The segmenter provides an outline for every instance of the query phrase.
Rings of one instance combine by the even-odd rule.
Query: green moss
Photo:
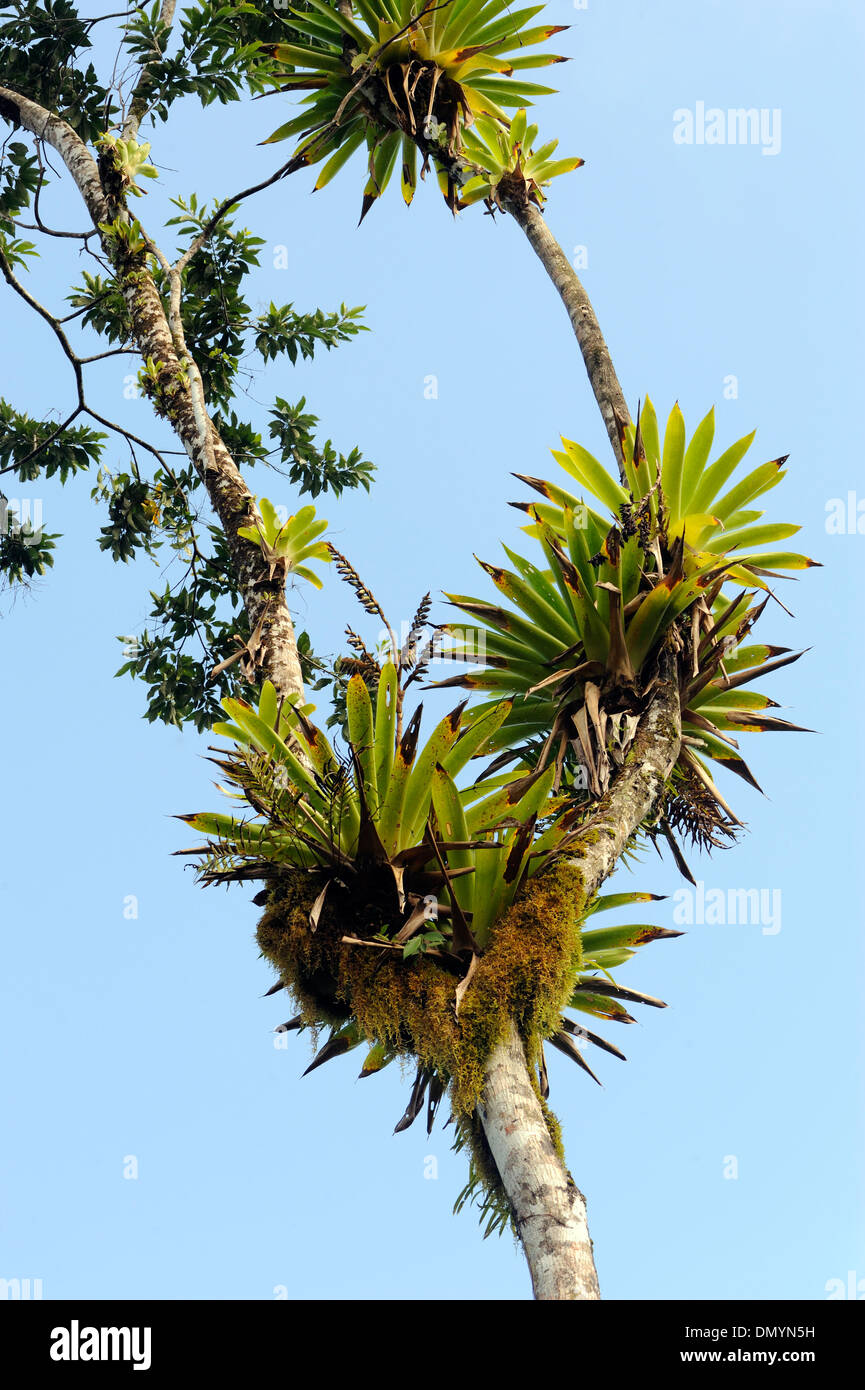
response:
[[[504,1190],[499,1172],[480,1120],[476,1112],[461,1121],[461,1134],[470,1151],[470,1182],[479,1181],[485,1191],[490,1195],[499,1193],[504,1197]]]
[[[468,1201],[479,1206],[482,1221],[487,1221],[487,1235],[494,1230],[503,1231],[509,1224],[514,1234],[518,1234],[509,1200],[497,1166],[476,1110],[471,1115],[460,1117],[457,1122],[457,1137],[453,1148],[457,1151],[468,1148],[469,1158],[468,1182],[457,1200],[457,1211]],[[560,1123],[542,1095],[535,1070],[531,1068],[528,1073],[531,1084],[539,1103],[555,1152],[564,1167],[566,1163]]]
[[[367,1036],[396,1048],[448,1080],[455,1113],[469,1117],[480,1097],[487,1060],[512,1017],[524,1041],[530,1069],[538,1062],[541,1040],[555,1032],[581,963],[580,919],[584,903],[583,876],[576,865],[562,863],[529,882],[519,899],[494,927],[457,1016],[454,1003],[458,979],[434,959],[417,956],[406,962],[396,953],[344,942],[343,935],[369,935],[387,924],[378,907],[353,901],[347,891],[332,886],[316,932],[311,931],[307,915],[321,883],[289,873],[274,891],[258,930],[258,944],[295,995],[306,1020],[337,1024],[354,1015]]]
[[[468,1181],[456,1200],[454,1211],[458,1211],[468,1203],[479,1207],[481,1223],[486,1223],[485,1236],[496,1230],[500,1232],[509,1226],[515,1237],[519,1234],[514,1220],[512,1208],[477,1113],[457,1121],[457,1132],[453,1147],[455,1152],[468,1151]]]
[[[566,1166],[565,1152],[560,1121],[543,1097],[538,1096],[546,1125],[555,1151],[562,1164]]]

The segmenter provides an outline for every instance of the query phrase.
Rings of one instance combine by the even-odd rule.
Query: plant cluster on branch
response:
[[[487,664],[437,684],[487,693],[491,699],[455,707],[420,744],[421,705],[403,725],[404,682],[393,659],[380,666],[352,632],[358,667],[347,688],[347,757],[340,757],[311,719],[312,707],[280,702],[266,685],[257,710],[243,701],[223,701],[232,722],[213,726],[234,750],[216,760],[240,806],[230,814],[201,813],[183,818],[208,838],[193,854],[205,883],[263,880],[260,945],[302,1007],[287,1027],[331,1029],[311,1068],[365,1045],[364,1077],[401,1055],[415,1059],[417,1075],[402,1129],[427,1107],[428,1124],[447,1090],[465,1135],[470,1131],[485,1065],[508,1020],[516,1018],[541,1098],[548,1096],[543,1044],[548,1041],[593,1075],[579,1045],[587,1041],[619,1056],[618,1049],[566,1016],[566,1009],[615,1022],[633,1022],[627,1005],[661,1003],[622,984],[612,975],[646,942],[679,934],[644,922],[594,929],[589,920],[597,911],[653,900],[651,893],[587,894],[579,864],[593,838],[598,807],[632,754],[634,733],[660,679],[662,657],[675,670],[684,727],[679,754],[654,815],[636,828],[626,852],[644,836],[664,835],[688,875],[673,829],[705,847],[722,845],[740,824],[707,769],[710,759],[758,785],[738,751],[735,733],[797,728],[765,712],[775,702],[747,688],[751,681],[798,658],[777,648],[741,645],[771,597],[770,581],[815,562],[794,553],[763,550],[799,528],[765,521],[752,504],[784,476],[778,459],[733,479],[754,436],[736,442],[710,463],[715,423],[710,411],[687,446],[684,421],[675,405],[662,443],[649,401],[622,443],[629,486],[622,487],[593,455],[569,440],[556,458],[579,486],[579,496],[539,479],[528,479],[548,501],[525,505],[541,554],[537,565],[505,547],[514,570],[484,565],[508,606],[450,596],[477,625],[444,628],[459,640],[449,654],[464,661],[483,651]],[[375,597],[342,555],[337,563],[367,612],[387,622]],[[490,1175],[475,1142],[472,1192]],[[498,1211],[495,1182],[480,1202],[487,1217]],[[485,771],[471,775],[477,760],[493,758]]]
[[[308,91],[301,113],[281,125],[270,137],[270,143],[300,136],[293,158],[294,165],[324,164],[314,187],[324,187],[359,148],[367,151],[368,176],[363,195],[361,221],[399,169],[404,201],[411,203],[417,186],[419,151],[422,177],[433,163],[448,206],[455,210],[483,198],[492,205],[497,187],[505,176],[539,203],[541,187],[557,175],[580,167],[581,159],[552,160],[555,140],[534,151],[537,127],[527,131],[525,109],[511,122],[505,108],[520,108],[554,89],[524,80],[521,72],[566,61],[561,56],[529,51],[568,26],[530,26],[544,4],[510,13],[504,0],[425,0],[358,0],[355,18],[322,0],[310,0],[307,12],[294,11],[302,37],[266,50],[286,73],[273,79],[280,91]]]

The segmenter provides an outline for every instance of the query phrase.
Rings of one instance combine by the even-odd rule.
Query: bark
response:
[[[237,535],[239,527],[254,525],[260,516],[252,496],[230,452],[211,421],[204,402],[200,376],[184,340],[180,316],[180,275],[173,274],[172,309],[166,310],[150,270],[142,263],[124,265],[104,233],[100,233],[106,253],[115,263],[117,276],[130,316],[134,341],[143,359],[159,364],[153,389],[155,408],[169,420],[200,476],[223,529],[251,629],[250,663],[258,677],[271,679],[279,695],[303,694],[303,681],[294,628],[285,595],[283,574],[272,572],[259,547]],[[71,127],[51,112],[12,90],[0,85],[0,98],[17,108],[19,124],[54,147],[75,182],[95,227],[111,222],[118,212],[103,189],[96,160]],[[167,272],[173,269],[160,257]]]
[[[536,1300],[594,1300],[600,1298],[584,1199],[555,1150],[539,1102],[530,1082],[524,1049],[515,1025],[493,1051],[488,1062],[478,1114],[512,1209],[531,1275]],[[658,687],[639,725],[625,765],[583,830],[571,857],[581,870],[586,898],[593,896],[613,869],[631,837],[654,811],[677,758],[682,735],[678,686],[669,657],[664,659]]]
[[[590,300],[576,272],[538,209],[526,199],[506,198],[504,202],[505,209],[520,225],[563,301],[576,336],[592,388],[619,465],[620,477],[624,474],[620,431],[630,423],[630,414],[606,343]]]
[[[631,421],[628,406],[592,304],[577,274],[537,207],[531,203],[525,193],[514,191],[500,196],[499,206],[519,224],[563,301],[576,336],[592,389],[603,419],[618,465],[621,482],[627,483],[623,462],[621,432]],[[411,138],[425,158],[444,170],[457,192],[477,170],[459,153],[450,154],[424,136],[422,130],[411,130]],[[380,83],[372,82],[363,87],[363,94],[378,118],[395,129],[407,133],[405,120],[382,90]]]
[[[681,741],[681,712],[678,680],[672,656],[665,654],[661,662],[662,673],[652,698],[638,726],[624,765],[607,792],[599,801],[594,814],[581,830],[572,858],[582,871],[586,898],[593,896],[611,873],[632,835],[657,808],[664,786],[678,757]]]
[[[147,64],[141,70],[133,92],[128,111],[122,129],[121,138],[126,141],[137,138],[138,131],[142,120],[147,113],[151,88],[151,74]],[[159,17],[160,23],[170,28],[173,23],[177,0],[163,0]]]
[[[507,1037],[497,1046],[488,1063],[485,1084],[478,1112],[491,1151],[510,1201],[531,1275],[536,1300],[598,1300],[600,1295],[586,1216],[586,1202],[556,1152],[537,1097],[530,1083],[523,1044],[515,1025],[511,1024]]]

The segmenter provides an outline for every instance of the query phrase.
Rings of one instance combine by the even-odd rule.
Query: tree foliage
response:
[[[0,398],[0,474],[29,485],[54,477],[64,484],[89,469],[98,475],[90,494],[104,513],[97,544],[116,562],[172,560],[165,586],[153,594],[149,624],[134,640],[119,672],[145,681],[148,718],[205,729],[218,713],[220,696],[250,691],[237,662],[216,671],[251,634],[221,529],[213,524],[196,469],[173,464],[157,444],[129,433],[124,422],[86,421],[85,366],[77,406],[66,417],[41,419]],[[151,144],[122,136],[123,122],[137,102],[157,132],[182,99],[228,103],[257,92],[270,66],[261,45],[285,35],[289,16],[268,6],[191,4],[168,26],[158,5],[130,9],[121,27],[121,44],[138,82],[100,81],[92,62],[100,19],[83,18],[71,0],[27,1],[0,11],[0,83],[52,110],[95,148],[105,184],[119,194],[145,193]],[[292,401],[277,393],[263,415],[244,394],[252,372],[287,362],[290,366],[350,342],[365,330],[362,308],[342,304],[334,311],[271,302],[261,313],[251,310],[247,286],[258,265],[262,241],[231,216],[207,226],[213,210],[185,189],[171,198],[175,210],[160,231],[147,222],[147,242],[171,234],[181,255],[193,247],[182,275],[180,318],[215,424],[241,468],[277,471],[303,497],[370,487],[375,469],[357,445],[343,452],[328,438],[319,442],[320,423],[303,396]],[[42,253],[54,259],[83,241],[98,266],[80,268],[67,296],[69,309],[49,316],[83,344],[74,354],[135,351],[133,324],[116,268],[90,232],[58,243],[42,217],[39,200],[50,180],[45,143],[22,132],[15,111],[0,104],[13,129],[0,148],[0,266],[27,295]],[[12,588],[33,582],[54,563],[58,535],[18,528],[6,497],[8,519],[0,540],[0,581]],[[137,388],[158,407],[158,363],[143,362]],[[326,683],[334,678],[332,662],[315,659],[305,638],[307,672]],[[170,298],[167,271],[157,256],[150,256],[152,272],[166,308]]]

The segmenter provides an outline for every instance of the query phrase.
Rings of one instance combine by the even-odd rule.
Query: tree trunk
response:
[[[539,210],[527,200],[505,199],[505,208],[520,225],[563,301],[576,336],[594,394],[622,474],[623,470],[620,430],[630,424],[630,414],[606,343],[590,300],[578,276]]]
[[[601,1298],[587,1223],[585,1201],[555,1149],[538,1099],[530,1081],[524,1048],[515,1024],[489,1057],[478,1115],[511,1206],[530,1271],[536,1300],[593,1300]],[[655,812],[679,751],[682,734],[678,683],[672,657],[663,654],[658,686],[639,724],[624,766],[584,827],[571,855],[581,870],[586,901],[596,893],[641,825]]]
[[[537,1096],[530,1083],[523,1045],[514,1023],[505,1038],[494,1050],[487,1065],[486,1078],[478,1113],[491,1151],[510,1202],[531,1275],[535,1300],[598,1300],[600,1295],[587,1222],[585,1200],[557,1154]]]

